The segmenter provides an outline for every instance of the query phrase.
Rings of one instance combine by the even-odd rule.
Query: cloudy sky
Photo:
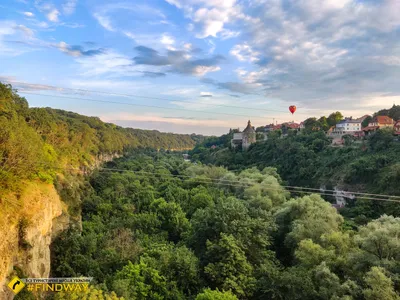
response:
[[[132,127],[184,133],[223,134],[231,127],[244,127],[249,118],[255,126],[292,120],[299,122],[310,116],[320,116],[338,110],[347,116],[357,117],[400,102],[400,0],[149,0],[122,1],[84,0],[2,0],[0,6],[0,81],[11,83],[27,98],[31,106],[48,106],[100,117],[105,121]],[[293,104],[299,108],[293,117],[288,111],[288,106]]]

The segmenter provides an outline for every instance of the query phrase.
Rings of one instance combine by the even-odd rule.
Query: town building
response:
[[[398,136],[400,136],[400,120],[396,122],[395,121],[394,128],[394,134]]]
[[[363,118],[355,119],[351,117],[343,120],[336,124],[336,126],[334,130],[333,129],[331,133],[340,135],[341,134],[351,134],[356,132],[361,131],[362,127],[361,124],[363,120],[361,119]]]
[[[241,132],[234,133],[233,138],[231,141],[231,146],[234,148],[238,147],[240,144],[243,150],[247,150],[250,146],[252,144],[256,142],[256,132],[254,128],[251,124],[251,122],[249,119],[247,127]]]
[[[379,129],[386,128],[393,128],[395,124],[394,120],[391,118],[387,116],[376,116],[368,125],[367,127],[363,128],[363,131],[367,134],[374,132]]]

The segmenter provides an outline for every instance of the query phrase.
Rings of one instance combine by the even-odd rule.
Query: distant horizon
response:
[[[44,108],[49,107],[53,109],[59,109],[90,117],[96,117],[106,123],[111,123],[126,128],[146,130],[156,130],[164,133],[185,134],[189,135],[192,134],[208,136],[220,136],[229,133],[229,129],[238,129],[243,130],[247,125],[248,120],[243,123],[242,126],[212,127],[214,126],[206,127],[200,127],[203,128],[202,132],[197,131],[192,131],[192,129],[197,128],[196,125],[188,125],[176,124],[166,121],[165,122],[159,121],[150,121],[130,119],[131,120],[113,120],[90,114],[76,111],[48,106],[31,106],[28,98],[29,107],[35,107]],[[291,122],[299,124],[309,118],[318,118],[322,116],[309,116],[300,121],[292,120],[280,122],[277,119],[275,123],[268,123],[256,124],[250,119],[253,127],[256,128],[261,126],[281,124]],[[367,115],[371,116],[380,110],[389,109],[394,105],[387,107],[382,107],[371,113],[363,114],[356,117],[343,115],[344,119],[352,117],[353,119],[357,119]],[[209,131],[204,130],[208,127]],[[178,117],[176,120],[180,120]]]

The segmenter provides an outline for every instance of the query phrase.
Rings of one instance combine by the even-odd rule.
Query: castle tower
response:
[[[242,144],[242,148],[243,150],[247,150],[251,144],[255,143],[256,141],[256,133],[254,129],[251,124],[251,122],[249,119],[247,127],[244,129],[243,133]]]

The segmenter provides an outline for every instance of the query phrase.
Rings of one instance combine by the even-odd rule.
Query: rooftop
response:
[[[251,122],[249,119],[247,127],[243,130],[243,133],[255,133],[255,131],[251,124]]]
[[[379,124],[389,125],[394,124],[394,123],[393,119],[387,116],[379,116],[375,117],[373,122],[377,122]]]

